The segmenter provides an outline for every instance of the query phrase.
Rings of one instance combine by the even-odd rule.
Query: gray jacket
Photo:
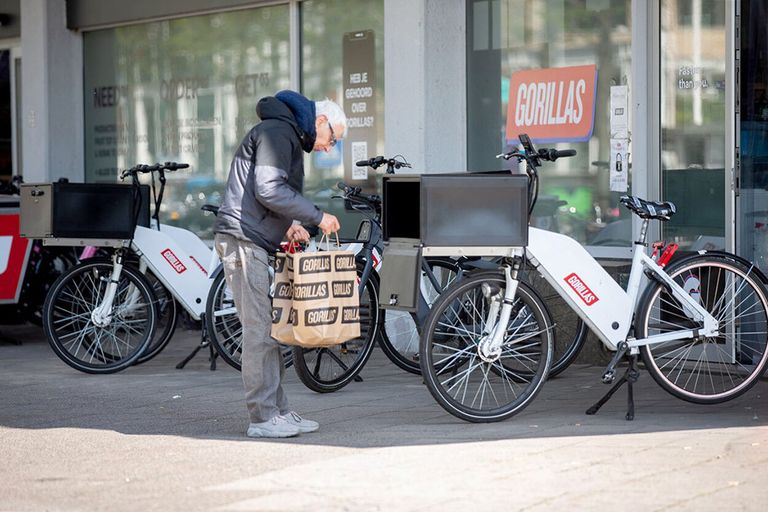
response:
[[[275,252],[294,219],[308,225],[318,225],[322,219],[322,211],[301,195],[304,177],[302,142],[307,136],[298,125],[292,112],[285,103],[273,97],[261,99],[257,106],[257,113],[262,121],[251,129],[238,148],[231,164],[225,193],[214,227],[214,232],[228,234],[243,240],[249,240],[270,252]]]

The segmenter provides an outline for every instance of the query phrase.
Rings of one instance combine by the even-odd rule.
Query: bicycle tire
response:
[[[220,357],[229,365],[238,371],[242,371],[242,329],[232,296],[227,285],[223,268],[219,267],[214,276],[207,298],[205,319],[208,339]],[[288,368],[293,364],[292,347],[285,345],[281,345],[281,353],[284,367]]]
[[[713,338],[700,337],[642,346],[640,352],[646,367],[656,382],[665,390],[674,396],[693,403],[702,404],[721,403],[739,396],[749,390],[758,380],[768,364],[768,294],[759,276],[743,264],[721,255],[701,255],[684,259],[667,267],[667,274],[687,291],[719,321],[721,334]],[[638,339],[682,328],[696,328],[698,323],[691,320],[684,306],[675,299],[663,284],[654,281],[646,288],[638,307],[636,331]]]
[[[422,375],[431,394],[442,408],[457,418],[471,422],[494,422],[506,419],[520,412],[534,399],[547,379],[552,362],[553,342],[552,323],[544,303],[526,283],[520,282],[507,329],[506,341],[497,360],[485,361],[479,357],[478,338],[482,333],[488,300],[481,291],[484,283],[503,292],[505,281],[503,273],[492,274],[484,272],[455,283],[443,293],[433,307],[425,325],[420,346]],[[498,402],[502,389],[506,398],[512,397],[504,405]],[[489,407],[483,408],[487,388]],[[472,403],[466,403],[467,392],[472,396]],[[515,339],[527,342],[518,346]],[[471,320],[470,324],[464,324],[463,318]],[[482,382],[471,382],[479,376]],[[458,385],[455,395],[451,391]],[[478,395],[481,403],[476,407]],[[515,367],[522,370],[518,373],[514,371]],[[476,370],[480,370],[479,374],[473,375]],[[492,375],[496,381],[489,381]]]
[[[533,267],[526,267],[520,278],[534,289],[545,304],[554,323],[554,345],[553,362],[549,374],[549,378],[553,378],[567,369],[578,357],[586,342],[589,329],[587,325],[543,277]]]
[[[421,375],[421,370],[419,360],[419,353],[420,331],[412,314],[408,312],[382,309],[380,313],[382,327],[379,332],[378,342],[381,349],[390,361],[403,370],[412,374]],[[443,276],[436,276],[441,282],[444,289],[453,282],[460,269],[457,263],[449,258],[425,258],[430,268],[441,267],[448,272]],[[422,273],[420,292],[430,307],[437,298],[439,294],[427,277]]]
[[[328,393],[337,391],[347,385],[360,373],[370,356],[375,343],[380,320],[378,294],[378,278],[376,273],[372,271],[360,299],[360,313],[361,337],[341,344],[323,348],[309,349],[298,347],[293,348],[294,367],[298,377],[307,388],[319,393]],[[363,262],[358,260],[358,279],[362,272]],[[324,360],[328,363],[323,365]]]
[[[57,356],[70,366],[82,372],[96,374],[113,373],[131,366],[142,354],[152,339],[156,322],[156,310],[154,293],[142,274],[130,266],[123,266],[112,307],[112,319],[108,325],[100,328],[93,323],[91,313],[99,303],[110,279],[113,267],[112,263],[84,261],[63,274],[52,286],[44,306],[44,330],[49,343]]]
[[[76,254],[71,247],[42,246],[40,241],[34,241],[21,293],[19,299],[19,308],[24,317],[31,323],[39,327],[43,327],[43,312],[45,300],[53,284],[65,271],[74,266],[77,262]]]
[[[137,359],[135,364],[142,364],[154,358],[162,352],[171,340],[175,332],[177,325],[177,315],[178,307],[176,301],[171,293],[152,272],[147,271],[145,275],[156,297],[157,319],[155,332],[149,344],[142,355]]]

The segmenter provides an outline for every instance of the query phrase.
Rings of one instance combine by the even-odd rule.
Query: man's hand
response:
[[[328,235],[332,233],[336,232],[340,230],[340,224],[336,216],[327,213],[323,213],[322,221],[317,225],[322,230],[324,234]]]
[[[310,242],[310,236],[306,229],[302,226],[298,224],[294,224],[286,231],[286,237],[289,242]]]

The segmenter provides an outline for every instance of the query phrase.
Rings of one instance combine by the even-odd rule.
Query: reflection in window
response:
[[[620,193],[610,191],[609,180],[610,142],[609,107],[611,86],[630,84],[631,31],[630,0],[470,0],[467,5],[467,59],[468,161],[470,170],[498,169],[501,165],[494,155],[512,146],[505,128],[513,74],[526,70],[542,70],[580,66],[595,66],[597,75],[595,94],[594,125],[591,135],[564,137],[569,142],[542,142],[539,146],[577,149],[578,156],[544,166],[541,173],[541,195],[535,211],[533,223],[540,227],[567,234],[583,243],[600,246],[625,246],[630,244],[631,226],[628,212],[619,206]]]
[[[254,109],[259,98],[289,87],[289,22],[287,5],[273,6],[101,30],[84,33],[86,181],[116,182],[118,171],[136,164],[170,160],[190,163],[190,169],[170,174],[161,219],[191,229],[203,237],[212,238],[212,219],[199,210],[203,203],[218,203],[235,149],[250,128],[259,121]]]
[[[381,154],[384,144],[384,0],[308,0],[301,3],[302,39],[301,80],[303,93],[313,99],[329,98],[340,104],[350,120],[349,134],[330,153],[314,153],[307,158],[305,185],[305,194],[321,208],[340,217],[344,236],[354,236],[359,222],[360,215],[346,212],[342,201],[330,197],[337,193],[336,184],[342,179],[373,193],[380,188],[380,172],[355,168],[353,162]]]
[[[724,248],[725,214],[725,87],[726,33],[725,24],[726,0],[666,0],[661,3],[661,113],[662,135],[661,146],[662,196],[676,204],[678,211],[671,221],[663,224],[663,237],[694,249]]]

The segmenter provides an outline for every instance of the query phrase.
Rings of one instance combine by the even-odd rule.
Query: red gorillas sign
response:
[[[519,133],[527,133],[534,142],[571,142],[586,141],[590,139],[593,131],[597,77],[597,69],[595,65],[518,71],[511,75],[506,130],[506,140],[516,140]]]
[[[20,218],[18,213],[0,214],[0,303],[17,303],[24,275],[25,266],[27,262],[27,257],[31,245],[29,240],[19,237]]]
[[[176,272],[180,274],[187,270],[186,266],[181,262],[175,254],[170,248],[167,248],[160,253],[168,262],[172,266]]]
[[[599,299],[585,283],[581,279],[576,273],[572,273],[564,278],[566,282],[588,307],[599,301]]]

